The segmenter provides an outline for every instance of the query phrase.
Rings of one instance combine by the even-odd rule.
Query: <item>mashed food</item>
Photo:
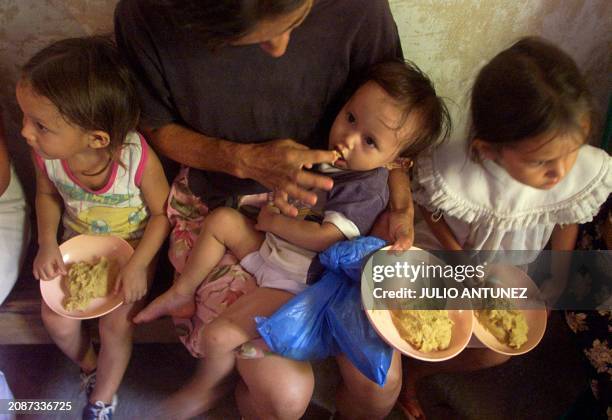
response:
[[[391,314],[392,319],[401,337],[409,343],[415,348],[423,352],[429,352],[447,349],[450,344],[453,322],[449,317],[447,310],[393,310]]]
[[[488,309],[475,311],[478,320],[499,342],[515,349],[519,349],[527,340],[528,326],[524,315],[521,311],[510,309]]]
[[[96,264],[90,264],[86,262],[79,262],[72,264],[66,277],[66,283],[67,296],[64,302],[64,306],[67,311],[84,310],[93,298],[103,297],[107,295],[111,289],[112,285],[109,279],[109,275],[110,261],[105,257],[101,257]]]

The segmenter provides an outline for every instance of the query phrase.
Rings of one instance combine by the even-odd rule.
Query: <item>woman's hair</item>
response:
[[[110,137],[109,151],[113,160],[118,160],[121,147],[127,134],[136,128],[140,113],[138,100],[133,82],[128,68],[122,61],[115,46],[110,38],[99,36],[92,37],[63,39],[48,46],[37,53],[26,63],[22,70],[22,82],[28,84],[36,94],[49,99],[56,107],[67,122],[89,131],[99,130],[107,133]]]
[[[410,62],[389,61],[375,65],[370,71],[365,81],[374,81],[392,98],[401,106],[402,116],[397,128],[400,129],[414,112],[421,126],[412,132],[410,138],[401,139],[401,157],[414,157],[428,148],[437,146],[447,138],[451,129],[451,118],[444,102],[437,94],[431,81],[414,63]]]
[[[213,50],[223,46],[251,32],[260,20],[271,19],[293,12],[303,6],[309,0],[157,0],[158,4],[169,18],[178,28],[190,30],[197,34],[199,40],[208,48]]]
[[[471,96],[471,124],[468,145],[477,139],[496,145],[511,145],[519,141],[546,133],[556,133],[580,130],[582,117],[592,118],[592,100],[585,81],[573,59],[563,51],[545,40],[535,37],[525,37],[494,57],[479,73],[474,84]]]

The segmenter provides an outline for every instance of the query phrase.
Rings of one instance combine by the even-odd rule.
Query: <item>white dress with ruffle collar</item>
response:
[[[555,225],[579,224],[591,221],[612,190],[612,158],[603,150],[587,145],[580,148],[577,160],[573,168],[561,182],[549,190],[536,189],[516,181],[501,167],[494,162],[486,161],[481,164],[472,161],[468,158],[466,145],[461,142],[450,142],[439,148],[432,154],[419,157],[415,163],[413,193],[416,202],[439,216],[443,217],[464,249],[481,250],[543,250],[549,240]],[[418,225],[415,231],[415,244],[424,243],[431,245],[433,235],[430,230]]]

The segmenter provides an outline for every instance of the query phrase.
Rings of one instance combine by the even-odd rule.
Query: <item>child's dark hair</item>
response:
[[[106,132],[110,137],[109,151],[112,158],[117,161],[121,147],[127,134],[136,128],[139,118],[140,109],[134,85],[128,68],[122,61],[112,40],[107,37],[95,36],[91,37],[65,39],[51,44],[34,55],[25,65],[22,70],[22,83],[28,84],[36,94],[49,99],[57,108],[66,121],[88,131],[98,130]]]
[[[400,157],[414,157],[428,148],[437,146],[447,138],[451,129],[451,118],[444,102],[437,94],[431,81],[413,62],[390,61],[375,65],[370,71],[365,81],[374,81],[392,98],[399,104],[402,110],[402,117],[397,128],[401,128],[412,114],[416,112],[420,126],[412,132],[413,136],[407,139],[401,139],[401,148]]]
[[[546,133],[555,133],[580,129],[580,117],[585,116],[592,118],[592,100],[585,81],[573,59],[557,47],[543,39],[535,37],[525,37],[494,57],[478,74],[471,95],[471,125],[469,137],[469,145],[476,139],[499,145],[511,145],[519,141]]]

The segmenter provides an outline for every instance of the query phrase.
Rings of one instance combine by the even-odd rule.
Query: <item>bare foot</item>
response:
[[[399,407],[407,419],[412,420],[425,420],[426,418],[422,408],[417,398],[416,394],[416,390],[413,385],[405,384],[398,398],[397,403]]]
[[[173,316],[179,318],[189,318],[195,313],[195,296],[182,294],[177,291],[174,285],[168,291],[159,296],[133,318],[133,323],[144,323],[152,321],[162,316],[167,315]]]
[[[220,399],[233,391],[236,385],[234,380],[225,381],[212,389],[205,389],[198,382],[197,377],[189,383],[166,399],[161,402],[154,410],[153,419],[167,419],[178,420],[189,419],[198,416],[214,407]]]

